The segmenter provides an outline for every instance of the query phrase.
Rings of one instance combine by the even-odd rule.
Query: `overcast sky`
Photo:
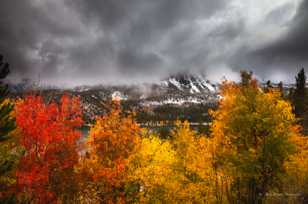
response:
[[[239,70],[246,69],[252,70],[260,79],[282,80],[292,82],[295,75],[301,67],[308,67],[308,0],[52,0],[2,0],[0,7],[0,52],[11,65],[11,79],[30,78],[34,80],[40,78],[43,83],[50,83],[60,85],[73,85],[105,83],[150,82],[180,72],[204,73],[211,80],[218,81],[225,77],[229,79],[237,79]]]

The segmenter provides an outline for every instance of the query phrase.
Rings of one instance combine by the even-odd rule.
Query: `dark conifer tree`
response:
[[[13,168],[17,165],[19,154],[19,150],[16,149],[12,150],[9,144],[11,141],[9,140],[10,134],[15,128],[15,117],[12,116],[11,113],[13,109],[13,104],[6,101],[8,94],[8,87],[3,81],[9,73],[9,64],[5,62],[2,55],[0,55],[0,154],[1,152],[0,159],[0,203],[16,203],[15,196],[12,192],[11,188],[13,184],[7,181],[9,180],[13,181],[14,179],[11,172]]]
[[[10,103],[4,103],[6,98],[8,94],[8,87],[3,81],[9,73],[10,72],[9,68],[9,64],[5,62],[2,55],[0,55],[0,142],[1,142],[8,139],[9,137],[9,133],[13,130],[15,129],[15,120],[11,115],[11,113],[13,109],[13,105]]]
[[[293,100],[295,111],[296,116],[300,117],[302,114],[304,110],[305,103],[306,89],[305,90],[306,82],[306,77],[305,73],[304,68],[300,70],[300,71],[296,77],[296,87],[293,94]]]
[[[304,130],[304,134],[307,134],[308,132],[308,115],[307,117],[308,109],[306,89],[306,76],[304,68],[302,68],[296,77],[296,87],[293,93],[292,99],[293,101],[294,106],[294,110],[296,115],[300,120],[301,125],[302,125]]]
[[[306,76],[304,68],[302,68],[296,77],[296,88],[295,93],[296,95],[304,97],[305,96],[306,88],[305,90],[306,86]]]
[[[266,86],[269,88],[273,88],[272,83],[269,79],[266,83]]]
[[[270,92],[271,89],[273,89],[272,83],[269,79],[266,83],[266,84],[264,88],[265,93],[266,92]]]

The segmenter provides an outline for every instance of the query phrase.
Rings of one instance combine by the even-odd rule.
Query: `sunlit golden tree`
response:
[[[274,91],[270,91],[266,93],[261,90],[256,80],[252,79],[251,73],[242,72],[242,83],[238,84],[231,82],[225,82],[221,88],[221,94],[222,98],[219,103],[219,107],[217,111],[211,112],[214,119],[212,126],[212,137],[215,144],[215,162],[217,167],[222,169],[234,178],[230,188],[229,201],[235,201],[243,203],[260,203],[268,192],[281,186],[281,179],[285,172],[285,164],[293,153],[295,149],[295,145],[291,142],[291,138],[299,134],[299,130],[290,104],[280,98],[280,94]]]

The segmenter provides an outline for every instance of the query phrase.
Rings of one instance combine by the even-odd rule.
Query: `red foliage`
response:
[[[20,163],[20,166],[17,172],[17,184],[21,191],[27,193],[35,203],[53,203],[57,202],[56,194],[54,188],[60,181],[52,181],[55,177],[63,172],[73,168],[78,161],[77,140],[81,137],[81,132],[76,129],[83,124],[81,117],[80,103],[78,98],[71,98],[65,95],[61,99],[59,104],[53,102],[46,105],[41,97],[30,96],[16,104],[16,123],[21,132],[21,145],[25,148],[26,152]],[[53,182],[58,182],[54,186]],[[64,178],[62,182],[66,180]]]

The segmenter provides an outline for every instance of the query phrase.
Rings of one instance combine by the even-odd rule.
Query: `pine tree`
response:
[[[269,79],[266,83],[264,90],[265,92],[269,92],[272,88],[273,89],[272,83]]]
[[[307,121],[308,119],[306,119],[307,112],[306,97],[306,79],[307,79],[304,68],[302,68],[296,77],[296,87],[293,94],[292,99],[296,116],[300,119],[300,121],[304,128],[304,134],[305,132],[307,133],[308,132]]]
[[[284,92],[283,83],[281,80],[278,85],[278,89],[280,92],[282,97],[284,97]]]
[[[8,90],[8,86],[4,84],[2,80],[9,74],[9,63],[4,62],[2,54],[0,57],[0,203],[12,203],[15,197],[11,193],[11,188],[15,181],[14,176],[13,170],[17,164],[19,151],[15,148],[13,151],[12,146],[13,142],[9,139],[12,132],[15,128],[15,119],[12,115],[13,105],[7,99]]]
[[[11,117],[11,113],[13,109],[13,105],[10,103],[6,103],[6,99],[8,92],[8,86],[3,83],[2,81],[9,73],[9,64],[5,62],[4,63],[3,57],[4,56],[0,55],[0,142],[1,142],[8,139],[9,137],[9,133],[15,129],[15,122],[14,118]]]
[[[305,73],[304,68],[300,70],[300,71],[296,77],[296,90],[295,88],[293,99],[295,108],[295,112],[297,116],[300,116],[303,111],[304,106],[304,102],[306,93],[305,87],[306,83],[306,77]]]
[[[296,93],[299,95],[303,95],[303,97],[305,93],[306,77],[306,76],[304,68],[302,68],[298,74],[296,78]]]

